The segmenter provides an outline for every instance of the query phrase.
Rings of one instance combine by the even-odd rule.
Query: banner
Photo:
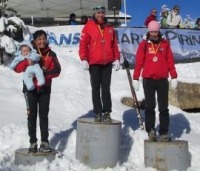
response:
[[[174,55],[175,61],[180,61],[197,58],[200,58],[200,31],[196,30],[186,29],[161,29],[161,32],[165,38],[169,40]],[[79,44],[81,31],[84,25],[79,25],[77,26],[62,26],[44,27],[40,27],[40,28],[29,26],[31,33],[32,33],[39,29],[42,29],[46,31],[48,35],[49,44],[54,44],[58,46],[65,47],[75,47],[77,48]],[[126,53],[128,61],[132,64],[136,63],[135,62],[135,55],[139,44],[142,40],[148,29],[143,27],[141,28],[115,28],[117,35],[119,48],[121,51],[122,47]]]

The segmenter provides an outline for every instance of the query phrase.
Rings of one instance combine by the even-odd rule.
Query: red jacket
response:
[[[45,67],[46,69],[45,71],[44,69],[45,83],[42,87],[40,87],[37,85],[37,81],[36,76],[33,81],[34,81],[34,85],[35,85],[38,91],[51,91],[51,88],[52,78],[58,77],[61,71],[61,67],[56,55],[48,46],[47,47],[41,50],[42,57],[39,63],[42,69],[42,67]],[[27,59],[25,59],[17,64],[17,65],[14,69],[15,72],[19,73],[24,72],[29,64]],[[23,90],[24,92],[28,91],[26,88],[25,83],[24,86]],[[36,47],[35,49],[37,50]],[[39,51],[38,53],[40,54]]]
[[[146,25],[148,28],[148,24],[152,21],[157,21],[156,16],[151,14],[146,18],[144,25],[145,23],[145,27]]]
[[[116,61],[114,60],[119,60],[120,56],[117,43],[116,35],[113,27],[109,25],[105,25],[103,30],[101,34],[101,32],[98,24],[96,24],[91,18],[84,27],[82,31],[81,38],[79,46],[79,55],[81,60],[87,60],[89,64],[89,65],[96,64],[106,64]],[[104,41],[104,43],[101,42]]]
[[[173,54],[171,50],[169,42],[167,40],[163,39],[160,44],[161,45],[157,44],[157,47],[154,43],[154,48],[153,48],[151,43],[144,40],[139,44],[136,54],[136,59],[134,72],[133,77],[133,79],[139,80],[140,75],[142,69],[142,77],[145,78],[160,79],[164,78],[168,78],[169,74],[170,74],[172,78],[176,78],[177,74],[174,63],[174,59]],[[159,46],[159,47],[156,54],[154,54],[158,46]]]

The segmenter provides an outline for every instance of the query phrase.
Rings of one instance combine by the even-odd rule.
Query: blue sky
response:
[[[171,10],[174,5],[179,5],[180,7],[180,13],[183,19],[188,15],[196,21],[197,18],[200,17],[200,9],[199,11],[200,5],[200,0],[126,0],[127,8],[126,10],[128,14],[132,16],[131,22],[128,23],[128,26],[144,26],[144,21],[149,14],[150,14],[150,10],[155,7],[158,11],[157,18],[159,18],[159,14],[161,10],[161,6],[165,4]],[[124,4],[122,4],[122,10],[120,11],[124,11]],[[121,0],[123,1],[125,0]]]

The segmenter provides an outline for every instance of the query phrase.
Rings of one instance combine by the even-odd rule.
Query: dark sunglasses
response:
[[[151,12],[157,14],[157,12],[155,11]]]
[[[94,7],[93,10],[94,11],[101,10],[105,10],[105,7],[103,6],[96,6],[98,7]]]

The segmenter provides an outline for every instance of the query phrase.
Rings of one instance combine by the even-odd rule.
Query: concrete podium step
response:
[[[57,153],[57,151],[56,150],[52,150],[52,152],[46,153],[36,152],[38,153],[28,153],[28,148],[20,148],[22,149],[17,149],[15,152],[15,164],[18,165],[25,165],[23,166],[29,165],[33,165],[37,163],[37,162],[41,162],[45,160],[45,159],[49,161],[50,162],[54,160]]]
[[[80,118],[77,122],[77,131],[76,152],[76,158],[83,163],[94,169],[101,168],[111,167],[111,168],[116,166],[117,162],[119,162],[120,158],[121,133],[121,122],[119,121],[114,120],[110,123],[98,122],[94,122],[94,118]]]
[[[186,171],[189,166],[190,168],[190,155],[188,149],[188,143],[187,141],[175,140],[168,142],[154,142],[147,140],[145,140],[144,143],[144,150],[145,166],[148,167],[152,167],[158,170],[159,171],[169,171],[173,170],[182,171]]]

